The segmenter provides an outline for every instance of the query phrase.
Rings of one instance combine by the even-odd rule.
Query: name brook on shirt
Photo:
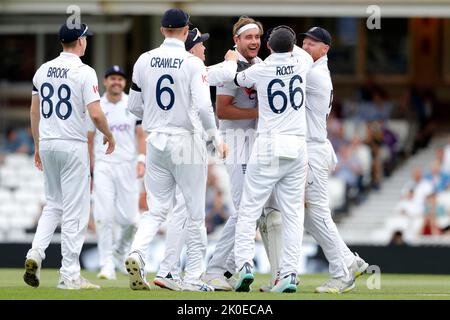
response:
[[[63,78],[67,79],[67,73],[70,69],[65,68],[53,67],[49,67],[47,74],[47,77],[58,78]]]
[[[185,59],[173,58],[172,58],[153,57],[150,62],[151,67],[156,68],[172,68],[179,69],[184,60]]]

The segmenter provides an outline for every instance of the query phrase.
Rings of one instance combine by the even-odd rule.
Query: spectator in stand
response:
[[[214,232],[217,227],[225,223],[228,219],[230,215],[229,212],[228,207],[224,204],[223,200],[222,193],[219,189],[215,189],[214,200],[212,203],[207,203],[206,208],[206,219],[205,221],[208,234]]]
[[[434,160],[431,166],[430,172],[424,177],[432,183],[433,187],[433,191],[439,193],[439,192],[443,192],[448,187],[450,182],[450,178],[448,174],[444,173],[441,169],[441,165],[439,161],[440,160]]]
[[[403,193],[407,193],[408,190],[413,190],[413,201],[416,208],[421,208],[421,213],[423,213],[425,206],[425,201],[427,197],[433,192],[433,186],[431,182],[423,177],[423,172],[421,167],[416,167],[412,172],[412,179],[406,183],[402,190]]]
[[[334,174],[336,177],[344,181],[346,185],[346,196],[347,202],[355,198],[358,194],[361,188],[362,170],[361,164],[358,158],[352,153],[352,149],[350,145],[342,144],[338,152],[338,162]]]
[[[442,233],[440,228],[438,224],[438,215],[442,215],[442,207],[437,205],[436,197],[436,193],[433,193],[426,197],[425,213],[424,222],[422,230],[422,235],[439,235]]]
[[[328,120],[327,128],[328,132],[328,138],[332,144],[334,150],[339,150],[342,145],[346,145],[350,142],[345,138],[345,134],[344,127],[342,123],[338,118],[334,117],[332,112],[329,117]]]
[[[30,152],[28,145],[22,140],[17,130],[11,127],[6,130],[6,140],[4,145],[2,149],[3,152],[8,153],[22,153],[29,154]]]
[[[432,89],[420,88],[417,86],[412,86],[408,93],[406,95],[403,102],[405,110],[406,108],[412,109],[414,116],[414,118],[418,125],[418,132],[415,138],[413,149],[413,154],[419,149],[427,146],[434,132],[434,128],[435,126],[432,120],[433,110],[437,102]]]
[[[31,156],[32,155],[34,154],[34,142],[30,126],[29,126],[26,128],[21,129],[18,131],[18,135],[22,145],[26,146],[27,152],[27,154]]]
[[[441,169],[444,173],[449,174],[450,174],[450,139],[449,139],[446,145],[443,147],[442,152],[442,158]]]
[[[383,174],[383,168],[382,147],[384,142],[383,131],[379,123],[379,122],[374,121],[372,122],[368,122],[366,126],[366,136],[365,143],[369,146],[371,150],[372,160],[372,177],[371,181],[373,189],[379,189]]]
[[[407,244],[404,239],[403,236],[403,232],[399,230],[398,230],[393,233],[391,240],[389,244],[389,246],[406,246]]]

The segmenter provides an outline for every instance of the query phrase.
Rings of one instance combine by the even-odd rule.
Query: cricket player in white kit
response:
[[[87,25],[71,26],[65,24],[60,27],[59,36],[64,51],[58,57],[42,65],[37,71],[33,79],[33,93],[31,107],[31,126],[35,147],[35,164],[37,168],[44,171],[46,203],[39,221],[32,247],[28,252],[25,267],[24,280],[29,286],[39,287],[41,262],[45,257],[45,252],[59,223],[61,223],[61,242],[62,264],[60,271],[60,279],[57,287],[61,289],[85,289],[100,288],[81,277],[79,257],[84,240],[90,212],[90,177],[87,138],[86,108],[96,127],[104,134],[104,143],[108,143],[106,154],[113,153],[115,142],[99,103],[98,82],[95,70],[83,63],[79,58],[84,55],[87,44],[86,37],[92,35]]]
[[[217,95],[216,104],[217,114],[220,121],[219,127],[226,140],[227,144],[230,148],[230,153],[225,162],[230,181],[233,202],[235,211],[226,223],[211,259],[208,264],[203,280],[218,290],[229,291],[235,289],[232,276],[236,267],[233,249],[235,236],[235,228],[237,220],[237,213],[242,196],[243,184],[256,132],[256,120],[258,116],[258,102],[255,88],[240,88],[232,81],[217,87]],[[261,62],[261,58],[257,57],[260,47],[263,30],[261,23],[249,17],[243,16],[233,25],[233,37],[239,57],[240,63],[249,65]],[[272,197],[264,209],[265,213],[259,222],[260,229],[263,241],[267,241],[267,229],[281,233],[281,218]],[[272,270],[273,274],[277,272]]]
[[[180,255],[185,242],[186,224],[187,214],[186,205],[181,191],[177,187],[176,196],[176,204],[173,209],[171,218],[168,224],[166,236],[166,245],[164,258],[159,266],[159,270],[153,282],[160,287],[172,290],[178,291],[183,289],[180,274],[181,274],[180,265]],[[207,67],[208,81],[210,86],[215,86],[226,81],[233,81],[237,70],[237,64],[238,56],[236,52],[229,49],[225,56],[225,61],[221,63]],[[203,34],[196,28],[189,31],[185,46],[187,51],[204,61],[205,61],[205,49],[204,42],[210,38],[208,33]],[[185,269],[185,277],[190,278],[190,272],[197,270],[191,267],[191,264],[196,264],[195,258],[188,254]],[[201,236],[191,232],[190,236]]]
[[[250,158],[244,185],[243,193],[239,209],[234,250],[239,273],[239,278],[235,287],[236,291],[248,292],[254,279],[253,270],[253,261],[255,250],[256,223],[261,214],[264,205],[274,189],[282,217],[282,248],[279,280],[271,290],[273,292],[296,292],[297,277],[303,233],[304,202],[298,200],[304,197],[307,168],[305,98],[306,85],[305,80],[313,62],[311,56],[305,52],[299,55],[293,55],[292,51],[295,44],[296,36],[293,30],[285,26],[279,26],[272,31],[268,43],[271,54],[265,61],[237,74],[236,82],[239,86],[255,88],[258,93],[259,112],[257,136]]]
[[[332,278],[315,290],[319,293],[343,293],[352,290],[355,286],[355,279],[367,269],[368,265],[364,260],[352,253],[342,239],[332,218],[329,206],[328,179],[330,173],[335,167],[337,160],[333,147],[327,137],[326,122],[332,106],[333,88],[328,65],[327,53],[331,44],[331,37],[328,31],[319,27],[313,27],[305,33],[302,48],[312,56],[314,63],[308,75],[306,93],[306,115],[308,127],[307,142],[309,161],[305,203],[306,203],[305,222],[305,230],[311,234],[322,248],[329,263],[329,270]]]
[[[200,279],[202,271],[201,267],[206,245],[206,230],[204,226],[205,212],[205,197],[207,164],[206,149],[203,139],[204,129],[213,142],[220,154],[226,155],[226,147],[222,142],[217,130],[211,103],[206,69],[202,61],[185,50],[185,42],[188,35],[189,15],[180,9],[170,9],[163,15],[161,31],[165,37],[163,44],[158,48],[142,54],[135,64],[133,72],[133,83],[130,90],[129,105],[130,111],[143,120],[143,128],[148,133],[146,162],[145,185],[150,209],[142,215],[129,256],[126,261],[126,267],[129,274],[130,286],[133,290],[148,290],[150,287],[145,277],[143,256],[161,224],[165,219],[174,201],[176,185],[180,188],[186,203],[188,214],[187,225],[188,253],[197,256],[196,272],[192,272],[190,278],[184,278],[183,290],[208,291]],[[190,236],[191,231],[198,236]]]
[[[107,69],[103,82],[106,88],[106,92],[101,98],[100,103],[114,137],[118,146],[112,155],[105,155],[101,135],[95,130],[95,126],[90,122],[88,134],[88,141],[91,160],[91,169],[93,166],[93,212],[95,221],[100,264],[101,269],[97,277],[101,279],[112,280],[116,279],[115,269],[124,270],[125,255],[128,254],[135,231],[139,216],[139,207],[138,203],[139,191],[139,179],[145,174],[145,134],[141,126],[141,120],[128,111],[128,95],[123,92],[126,84],[126,74],[119,66],[115,65]]]
[[[333,88],[328,65],[327,53],[331,44],[331,37],[328,31],[319,27],[314,27],[301,35],[305,36],[302,48],[312,56],[314,62],[307,76],[306,87],[307,146],[308,152],[308,171],[305,198],[305,220],[304,227],[307,232],[311,234],[322,248],[329,263],[329,270],[332,278],[322,285],[316,288],[316,293],[343,293],[352,290],[355,286],[355,279],[364,273],[369,265],[362,259],[351,252],[342,239],[332,218],[329,203],[328,180],[330,172],[334,170],[337,160],[333,147],[327,138],[326,122],[332,106]],[[300,54],[305,52],[296,46],[293,54]],[[262,291],[269,291],[265,287]]]

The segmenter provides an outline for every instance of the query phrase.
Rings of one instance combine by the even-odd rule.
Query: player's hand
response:
[[[238,62],[239,58],[239,57],[236,51],[232,50],[228,50],[224,57],[225,60],[228,61],[234,61]]]
[[[108,144],[107,149],[105,153],[106,154],[110,154],[114,151],[115,147],[115,140],[113,136],[108,137],[104,135],[103,140],[103,144],[104,146],[107,142]]]
[[[220,159],[225,159],[227,157],[228,153],[228,147],[226,143],[223,142],[219,144],[217,148],[217,151]]]
[[[35,166],[38,170],[43,171],[42,163],[40,158],[39,151],[40,150],[36,150],[34,154],[34,162]]]
[[[137,177],[140,178],[144,177],[145,173],[145,164],[142,162],[138,162],[137,167]]]

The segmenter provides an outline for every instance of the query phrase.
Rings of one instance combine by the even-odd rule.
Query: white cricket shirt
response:
[[[253,87],[257,90],[259,114],[257,129],[258,134],[271,134],[289,135],[306,136],[305,102],[306,76],[313,62],[311,57],[305,52],[305,54],[294,54],[290,52],[288,53],[274,53],[262,62],[252,66],[246,70],[237,74],[236,81],[240,86]]]
[[[33,78],[33,90],[32,94],[39,94],[40,106],[39,140],[59,139],[87,141],[87,125],[86,118],[89,117],[86,113],[86,106],[91,103],[100,99],[98,91],[98,80],[94,69],[83,63],[77,55],[71,53],[61,52],[61,54],[56,58],[43,64],[36,72]]]
[[[119,163],[125,161],[135,161],[137,157],[136,129],[137,123],[141,121],[127,109],[128,101],[128,95],[122,92],[122,98],[117,103],[113,103],[108,100],[105,93],[101,98],[100,102],[102,110],[107,118],[109,128],[113,135],[116,142],[116,147],[113,153],[108,155],[104,154],[107,148],[107,145],[103,145],[103,134],[97,130],[91,119],[88,120],[88,130],[96,133],[94,137],[94,149],[95,161],[104,161],[112,163]]]
[[[140,56],[134,66],[133,73],[133,83],[130,90],[128,108],[137,116],[143,120],[142,125],[146,132],[156,132],[170,134],[181,134],[195,132],[202,132],[202,123],[205,130],[216,131],[215,120],[211,102],[206,68],[203,62],[198,58],[186,51],[183,41],[172,38],[166,38],[160,47],[147,52]],[[213,132],[214,137],[217,132]]]
[[[327,56],[324,56],[315,61],[307,76],[306,91],[306,106],[307,132],[307,141],[325,142],[327,138],[327,119],[332,107],[333,92],[333,88],[329,70],[327,64],[328,60]]]

